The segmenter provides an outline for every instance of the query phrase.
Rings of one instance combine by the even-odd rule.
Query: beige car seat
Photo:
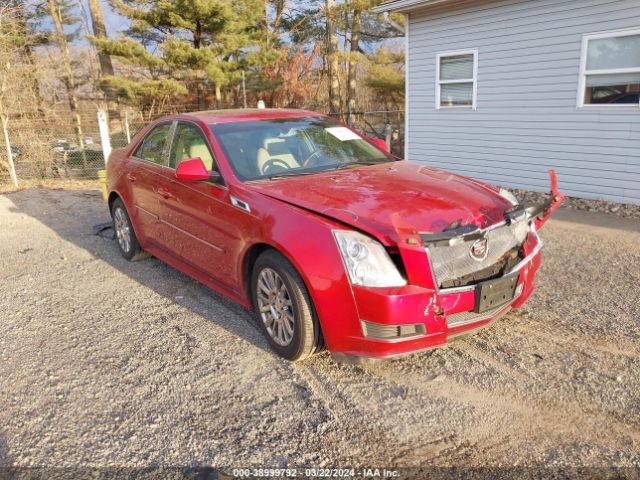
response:
[[[260,174],[265,174],[265,167],[270,160],[278,160],[283,162],[291,168],[298,168],[301,166],[288,149],[285,140],[281,138],[268,138],[263,141],[263,146],[257,151],[257,167]]]
[[[189,147],[189,158],[201,158],[207,170],[211,171],[213,167],[213,159],[211,154],[206,144],[202,141],[203,142],[196,142],[192,143]]]

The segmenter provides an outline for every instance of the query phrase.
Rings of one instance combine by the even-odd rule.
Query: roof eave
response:
[[[387,12],[394,13],[408,13],[415,10],[442,4],[448,3],[452,0],[391,0],[378,6],[373,9],[373,13],[383,13]]]

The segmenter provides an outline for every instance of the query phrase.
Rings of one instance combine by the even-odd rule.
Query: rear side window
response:
[[[149,133],[137,149],[134,155],[135,156],[144,160],[155,163],[159,165],[165,165],[165,151],[171,128],[171,124],[167,123],[158,126]]]

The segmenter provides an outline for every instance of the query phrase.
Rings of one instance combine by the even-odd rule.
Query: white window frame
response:
[[[477,110],[477,92],[478,70],[478,49],[471,49],[469,50],[463,50],[438,53],[436,57],[436,70],[435,81],[436,85],[435,106],[437,110],[466,109]],[[473,55],[473,77],[468,79],[442,80],[440,78],[440,72],[441,58],[460,55]],[[458,84],[461,83],[472,83],[472,106],[462,105],[449,106],[441,104],[441,85],[452,84]]]
[[[404,118],[404,159],[409,160],[409,140],[410,130],[409,126],[410,108],[409,100],[410,84],[410,55],[409,57],[410,49],[410,42],[409,38],[410,26],[410,19],[409,14],[404,14],[405,22],[405,39],[404,37],[405,45],[405,89]]]
[[[640,28],[594,33],[583,35],[582,40],[579,81],[577,100],[577,109],[586,108],[591,109],[595,108],[614,109],[636,109],[640,108],[640,101],[638,105],[632,104],[585,104],[586,82],[587,75],[602,74],[616,74],[635,73],[640,72],[640,68],[625,68],[617,69],[595,70],[590,71],[586,69],[588,50],[588,44],[590,40],[628,36],[636,35],[640,35]]]

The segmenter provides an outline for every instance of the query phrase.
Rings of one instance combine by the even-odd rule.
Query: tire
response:
[[[121,199],[117,198],[113,203],[111,211],[117,243],[122,256],[129,261],[135,261],[146,257],[140,245],[136,236],[129,216],[125,206]]]
[[[267,250],[258,257],[253,268],[251,282],[253,306],[257,314],[257,320],[272,349],[282,357],[291,361],[299,361],[309,357],[322,348],[322,336],[318,319],[307,289],[300,275],[289,261],[275,250]],[[282,285],[287,290],[282,290]]]

